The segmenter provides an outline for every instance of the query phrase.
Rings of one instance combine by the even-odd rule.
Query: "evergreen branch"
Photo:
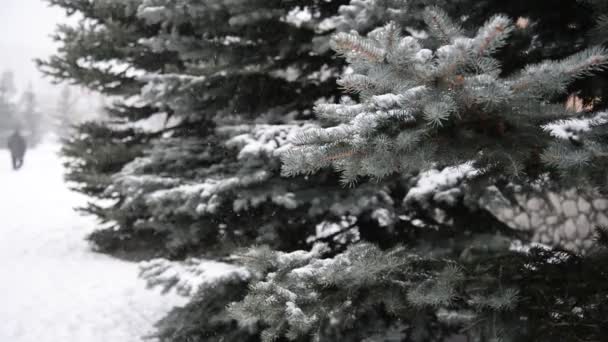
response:
[[[359,114],[364,111],[368,110],[367,106],[362,104],[347,105],[339,104],[320,104],[315,106],[314,110],[318,117],[322,120],[326,120],[332,122],[342,123],[346,123],[352,120]]]
[[[381,62],[385,57],[386,52],[377,46],[371,41],[354,34],[342,33],[338,33],[332,37],[330,42],[331,46],[336,52],[349,58],[362,58],[370,62]]]
[[[491,55],[506,44],[506,40],[509,36],[513,29],[513,27],[510,19],[502,15],[497,15],[490,19],[479,31],[474,39],[474,45],[476,45],[476,54],[479,56],[487,56]]]
[[[430,31],[432,36],[437,38],[444,43],[451,42],[455,38],[462,35],[462,29],[451,20],[445,11],[435,6],[427,7],[423,13],[423,19]]]
[[[331,162],[336,161],[342,159],[350,158],[357,155],[358,154],[357,152],[353,150],[354,151],[349,151],[340,153],[332,154],[325,156],[322,160],[326,162]]]
[[[344,91],[352,93],[375,92],[380,87],[374,80],[369,77],[362,75],[347,75],[338,80],[338,85],[340,85]]]
[[[550,61],[526,67],[524,72],[515,79],[511,86],[512,90],[517,93],[526,93],[533,94],[537,96],[548,96],[565,92],[565,86],[574,80],[584,76],[588,76],[596,72],[603,70],[608,62],[608,53],[603,47],[593,47],[580,52],[559,62],[554,61]]]
[[[570,68],[566,69],[565,73],[573,79],[591,75],[596,72],[604,70],[608,61],[608,51],[602,47],[593,47],[578,53],[568,58],[564,62],[566,65],[571,64]]]

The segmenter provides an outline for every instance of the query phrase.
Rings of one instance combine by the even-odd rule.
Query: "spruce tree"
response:
[[[264,243],[280,249],[304,248],[308,239],[333,239],[324,226],[331,226],[330,221],[344,221],[346,215],[364,217],[373,222],[375,209],[384,207],[390,212],[394,203],[384,188],[361,187],[354,192],[341,187],[330,172],[294,180],[281,178],[279,154],[288,146],[293,132],[303,125],[316,101],[331,101],[339,92],[335,80],[343,64],[327,48],[329,33],[320,25],[335,14],[339,4],[320,1],[312,4],[276,1],[212,2],[185,1],[178,3],[135,2],[92,5],[86,1],[52,1],[57,5],[86,16],[76,28],[60,27],[57,40],[63,43],[57,55],[40,63],[42,70],[51,76],[89,87],[120,98],[109,110],[113,121],[106,123],[87,123],[79,126],[76,134],[66,142],[64,153],[68,158],[68,179],[76,182],[77,189],[98,199],[109,200],[111,205],[94,202],[84,209],[114,227],[93,234],[92,239],[102,251],[135,250],[146,238],[151,254],[179,258],[188,254],[225,255],[253,243]],[[166,118],[166,125],[149,131],[139,128],[143,121],[159,116]],[[113,67],[119,63],[122,70],[136,70],[133,78]],[[224,307],[232,295],[214,299]],[[165,58],[162,68],[145,62],[158,62]],[[84,66],[78,62],[84,55],[90,63]],[[164,263],[151,265],[162,271]],[[212,326],[207,329],[226,329]]]
[[[481,211],[472,213],[457,206],[441,224],[425,218],[427,207],[414,214],[404,208],[416,192],[415,181],[429,175],[447,175],[445,182],[426,181],[443,192],[419,195],[454,203],[452,195],[480,188],[512,182],[550,181],[555,186],[584,182],[606,185],[606,119],[603,89],[590,86],[601,82],[608,54],[592,40],[596,14],[589,3],[577,1],[501,1],[383,0],[321,1],[133,0],[95,3],[83,0],[50,0],[54,4],[85,17],[77,27],[61,27],[56,39],[62,44],[58,54],[40,65],[49,75],[113,95],[118,101],[109,108],[110,122],[83,124],[65,146],[69,179],[77,182],[78,189],[108,203],[92,203],[86,210],[114,226],[93,236],[103,251],[130,250],[145,243],[148,254],[177,260],[189,255],[218,259],[232,266],[192,257],[186,261],[152,260],[141,264],[141,275],[150,284],[193,297],[187,307],[175,309],[157,325],[160,341],[447,341],[457,337],[475,341],[509,341],[600,340],[606,332],[607,230],[597,229],[598,244],[583,257],[566,250],[525,244],[528,237]],[[151,128],[147,124],[160,116],[166,125]]]
[[[582,184],[586,175],[606,186],[606,112],[582,113],[571,106],[550,103],[567,91],[569,82],[602,70],[607,54],[601,47],[590,47],[562,60],[544,61],[504,74],[493,54],[507,43],[511,33],[525,27],[500,14],[490,18],[471,38],[441,9],[430,6],[423,14],[431,40],[404,35],[402,28],[391,22],[363,37],[355,33],[335,34],[331,46],[348,60],[354,72],[340,79],[341,86],[360,95],[361,101],[317,105],[318,115],[332,124],[328,127],[302,131],[290,153],[284,155],[284,174],[311,173],[331,165],[350,183],[364,176],[380,178],[392,173],[460,165],[453,177],[500,179],[505,176],[533,179],[543,172],[555,170]],[[243,301],[230,305],[230,313],[243,324],[259,323],[266,327],[261,336],[267,341],[283,338],[295,340],[312,336],[312,340],[443,341],[458,337],[471,341],[505,341],[600,340],[607,326],[602,314],[606,309],[606,267],[600,266],[606,259],[605,229],[598,228],[599,246],[587,258],[544,247],[513,248],[511,232],[458,226],[435,231],[426,226],[402,226],[413,238],[399,242],[397,247],[385,251],[361,242],[334,256],[321,247],[309,253],[295,252],[289,254],[252,249],[242,256],[243,263],[260,274]]]
[[[119,227],[94,235],[95,241],[103,245],[108,234],[113,245],[116,233],[121,241],[131,234],[148,232],[165,240],[165,250],[173,257],[183,255],[193,248],[216,254],[255,241],[274,245],[279,248],[295,245],[304,246],[316,223],[346,215],[369,215],[376,206],[391,206],[389,198],[373,187],[361,188],[357,192],[373,196],[367,203],[357,204],[357,197],[334,183],[332,173],[292,181],[280,177],[278,156],[316,101],[326,101],[338,94],[335,78],[342,63],[327,50],[328,34],[322,24],[331,20],[340,4],[320,2],[312,4],[255,2],[203,4],[197,2],[159,5],[151,2],[90,6],[85,1],[53,2],[87,16],[80,27],[92,26],[90,30],[62,27],[56,39],[71,42],[60,49],[60,53],[40,65],[49,75],[92,87],[111,95],[121,93],[128,103],[119,103],[108,109],[116,124],[101,126],[95,122],[82,125],[80,131],[66,146],[65,153],[71,157],[68,178],[75,181],[81,190],[102,199],[113,199],[115,204],[104,208],[92,203],[86,210]],[[124,123],[145,121],[152,114],[166,118],[166,127],[147,132]],[[108,60],[121,60],[126,70],[137,69],[142,74],[129,78],[112,68],[99,68]],[[163,68],[145,65],[143,56],[158,63],[165,56]],[[114,134],[118,140],[133,137],[125,144],[108,144]],[[92,62],[85,67],[76,62],[83,53]],[[329,191],[310,191],[316,185],[331,187]],[[107,26],[104,15],[112,18],[111,25]],[[292,227],[284,228],[282,222],[289,222]],[[134,27],[125,35],[124,27]]]
[[[146,37],[151,34],[148,29],[135,15],[135,3],[130,1],[116,2],[96,2],[76,0],[50,0],[49,4],[60,7],[70,16],[81,15],[76,25],[59,25],[53,39],[61,44],[57,54],[47,59],[37,61],[41,71],[56,81],[87,87],[108,96],[122,95],[125,99],[138,94],[143,83],[136,78],[137,71],[145,70],[155,71],[176,62],[175,56],[170,54],[157,54],[138,44],[138,40]],[[120,125],[127,122],[129,118],[147,118],[156,112],[155,108],[125,102],[118,98],[108,110],[113,113],[113,124],[104,124],[97,122],[88,122],[83,124],[69,137],[65,138],[63,153],[67,157],[66,162],[67,171],[66,178],[72,185],[74,189],[89,196],[94,200],[81,210],[96,215],[103,222],[111,221],[101,203],[119,200],[118,196],[103,192],[111,182],[112,174],[119,171],[125,164],[140,155],[149,134],[138,129]],[[120,241],[129,241],[130,233],[120,235]],[[111,238],[103,241],[111,244],[116,241]]]

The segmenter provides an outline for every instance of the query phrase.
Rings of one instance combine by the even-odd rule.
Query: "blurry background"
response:
[[[55,8],[51,8],[41,0],[0,0],[0,190],[0,269],[5,270],[0,277],[0,302],[4,304],[0,314],[0,341],[23,342],[46,342],[75,341],[90,342],[117,341],[134,342],[152,331],[152,323],[160,318],[176,303],[176,299],[145,290],[145,283],[137,278],[137,265],[94,253],[85,240],[86,235],[98,225],[93,219],[80,216],[72,208],[86,204],[86,198],[70,191],[63,179],[64,169],[58,153],[60,146],[57,139],[67,137],[71,125],[90,119],[101,119],[106,100],[98,94],[66,84],[53,84],[38,72],[34,58],[46,58],[57,49],[51,37],[57,24],[73,21]],[[11,157],[7,148],[8,136],[19,127],[28,146],[23,167],[18,170],[11,169]]]
[[[0,138],[4,139],[14,128],[20,128],[27,137],[29,145],[36,145],[45,133],[53,132],[63,136],[72,124],[87,119],[96,119],[103,111],[105,101],[101,96],[84,89],[67,85],[54,85],[37,71],[34,59],[47,57],[57,48],[50,36],[57,24],[70,21],[60,10],[48,6],[45,2],[38,0],[3,0],[0,12]],[[0,144],[1,148],[6,144]]]
[[[16,74],[16,85],[20,88],[24,88],[31,82],[34,88],[38,90],[41,99],[54,96],[58,93],[49,83],[42,79],[32,60],[39,57],[49,55],[54,51],[55,45],[49,37],[54,30],[56,24],[66,19],[61,11],[56,8],[49,7],[40,0],[3,0],[0,12],[0,52],[0,68],[7,70],[13,70]]]

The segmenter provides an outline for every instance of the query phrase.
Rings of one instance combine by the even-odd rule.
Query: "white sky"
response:
[[[56,87],[51,87],[48,80],[44,80],[37,70],[33,61],[34,58],[43,58],[53,53],[55,49],[54,44],[50,37],[57,23],[65,21],[65,17],[60,9],[49,7],[44,0],[0,0],[0,72],[7,69],[12,69],[15,73],[15,77],[19,88],[23,89],[30,81],[34,86],[35,90],[45,93],[53,92]]]

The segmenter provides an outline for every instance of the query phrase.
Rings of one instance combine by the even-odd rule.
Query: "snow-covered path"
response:
[[[84,238],[96,223],[90,218],[78,216],[71,208],[85,202],[84,198],[67,190],[62,180],[62,169],[56,153],[57,145],[47,144],[27,153],[23,169],[18,172],[10,170],[8,151],[0,150],[0,342],[134,342],[152,331],[152,323],[160,318],[174,305],[181,305],[183,300],[170,296],[161,296],[158,292],[146,290],[142,281],[137,278],[137,265],[91,252]]]

